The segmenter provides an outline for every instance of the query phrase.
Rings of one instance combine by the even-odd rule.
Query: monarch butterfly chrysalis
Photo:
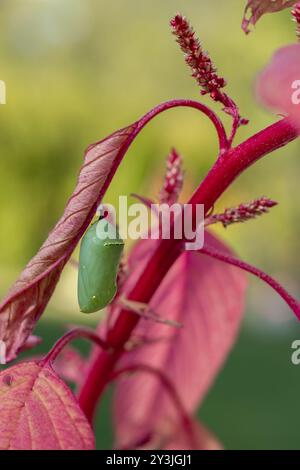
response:
[[[120,237],[116,227],[109,222],[106,218],[100,217],[99,221],[95,222],[88,230],[84,236],[81,243],[79,259],[78,288],[78,302],[81,311],[85,313],[92,313],[104,308],[112,301],[116,293],[117,287],[116,281],[119,264],[124,247],[124,242]]]

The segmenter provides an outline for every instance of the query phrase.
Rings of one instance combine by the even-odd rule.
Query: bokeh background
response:
[[[198,98],[199,92],[184,65],[183,58],[170,33],[168,24],[171,16],[178,11],[189,17],[222,74],[228,81],[228,91],[239,103],[242,114],[251,120],[249,126],[238,133],[238,142],[277,119],[261,107],[254,94],[255,78],[277,48],[295,40],[294,27],[288,12],[264,17],[250,36],[246,37],[240,27],[245,0],[152,0],[148,2],[135,0],[0,0],[0,78],[7,84],[7,104],[0,107],[0,293],[2,297],[27,262],[35,253],[61,214],[74,185],[87,145],[132,122],[157,103],[177,97]],[[268,287],[251,278],[246,313],[240,338],[226,365],[199,411],[199,416],[212,429],[228,449],[300,449],[299,420],[300,367],[291,364],[291,342],[300,338],[300,327],[282,301]],[[266,194],[280,203],[270,214],[256,221],[219,231],[243,258],[261,267],[279,279],[300,298],[299,242],[300,228],[299,182],[300,168],[300,145],[296,142],[266,158],[237,180],[219,202],[219,209]],[[119,195],[135,192],[153,197],[157,195],[164,168],[164,159],[172,145],[184,155],[186,173],[185,196],[189,196],[205,175],[216,156],[216,139],[211,124],[194,111],[176,109],[161,116],[149,126],[132,147],[115,178],[105,200],[114,203]],[[36,331],[44,337],[44,344],[38,351],[46,351],[63,330],[66,323],[75,322],[96,324],[99,314],[88,317],[79,314],[76,299],[76,269],[68,265],[53,298]],[[108,393],[99,410],[96,426],[99,449],[111,446],[110,397]]]

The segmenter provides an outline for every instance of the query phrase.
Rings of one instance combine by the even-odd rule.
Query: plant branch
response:
[[[211,257],[220,261],[237,267],[249,273],[254,275],[266,283],[276,291],[278,295],[282,298],[291,309],[300,321],[300,303],[281,285],[272,277],[261,270],[247,263],[232,256],[225,255],[212,248],[206,246],[198,252]]]
[[[230,150],[218,159],[206,177],[194,193],[189,202],[193,205],[196,215],[196,204],[204,204],[206,215],[220,196],[237,177],[257,160],[294,140],[298,135],[297,131],[290,123],[288,119],[283,119],[253,136],[237,147]],[[79,399],[82,409],[91,421],[93,416],[97,402],[105,386],[116,363],[123,352],[123,348],[140,318],[136,314],[124,309],[118,317],[114,325],[108,333],[107,340],[114,350],[112,354],[102,351],[94,356],[89,368],[86,379],[80,391]],[[172,265],[180,255],[184,247],[183,240],[162,240],[130,294],[128,299],[148,303],[164,277]]]

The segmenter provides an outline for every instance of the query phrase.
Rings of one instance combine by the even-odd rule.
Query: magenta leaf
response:
[[[257,22],[264,14],[268,13],[277,12],[289,7],[293,6],[296,2],[296,0],[248,0],[247,3],[243,20],[242,24],[242,28],[247,35],[251,31],[249,28],[250,25],[254,26]],[[249,9],[251,14],[247,16]]]
[[[169,272],[150,303],[151,308],[160,316],[184,324],[182,329],[176,329],[142,319],[133,334],[144,339],[144,344],[123,356],[120,363],[125,367],[137,363],[143,363],[161,370],[173,384],[187,412],[192,414],[201,402],[226,358],[236,338],[242,315],[246,283],[245,277],[237,269],[194,252],[187,252],[181,255]],[[138,441],[145,434],[157,434],[166,421],[178,419],[176,410],[158,378],[140,373],[126,378],[120,378],[116,388],[115,405],[116,439],[118,447],[124,447]],[[129,260],[129,267],[132,271],[124,293],[129,290],[156,245],[153,241],[146,240],[138,243],[133,251]],[[208,232],[206,238],[215,248],[226,254],[230,254],[230,250]]]
[[[9,292],[8,297],[0,304],[0,339],[6,344],[6,360],[9,361],[15,358],[30,334],[36,322],[43,312],[55,288],[64,267],[81,237],[90,223],[108,185],[130,142],[137,123],[116,132],[112,135],[87,149],[84,162],[80,172],[76,188],[65,209],[64,214],[50,234],[45,242],[36,255],[29,263]]]
[[[178,427],[174,426],[173,431],[166,439],[163,448],[165,450],[222,450],[223,447],[216,437],[204,426],[198,421],[194,420],[191,424],[192,424],[194,436],[194,442],[192,446],[191,443],[186,433],[183,429],[178,429]]]
[[[259,76],[257,82],[257,93],[259,97],[266,106],[274,110],[288,115],[295,125],[300,129],[300,66],[299,62],[300,50],[300,43],[286,46],[278,50],[273,57],[272,60]]]
[[[85,358],[81,356],[77,350],[71,346],[66,346],[60,353],[54,363],[53,367],[57,374],[65,381],[73,383],[77,386],[80,385],[84,377],[85,370],[87,367],[87,362]]]
[[[223,450],[223,446],[215,436],[203,425],[195,419],[190,419],[190,429],[192,436],[186,432],[186,431],[182,426],[178,425],[178,421],[170,422],[164,422],[158,433],[152,435],[150,434],[142,436],[138,442],[133,442],[126,448],[121,450],[127,450],[131,449],[140,450],[151,450],[155,449],[164,450],[215,450]]]
[[[0,430],[0,450],[94,450],[94,438],[92,429],[72,393],[56,374],[50,365],[44,365],[40,362],[31,361],[18,364],[0,373],[0,413],[1,417]]]
[[[30,350],[41,344],[43,340],[41,339],[43,338],[34,335],[30,335],[24,343],[20,351],[25,351]]]

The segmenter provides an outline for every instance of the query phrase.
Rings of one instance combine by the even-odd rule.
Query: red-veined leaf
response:
[[[289,7],[293,6],[296,2],[296,0],[248,0],[246,7],[242,25],[243,30],[247,34],[250,32],[249,25],[253,25],[254,26],[261,17],[263,15],[267,13],[277,12]],[[247,16],[249,9],[251,13],[250,13],[249,17]]]
[[[64,267],[81,237],[91,221],[107,187],[130,142],[137,123],[116,132],[107,138],[88,148],[85,155],[85,160],[79,175],[77,186],[65,209],[64,214],[50,234],[45,242],[36,255],[29,263],[0,306],[0,338],[6,345],[6,361],[14,359],[31,332],[36,322],[44,310],[55,288]]]
[[[144,345],[124,355],[120,362],[125,366],[137,363],[144,363],[161,370],[174,385],[188,413],[193,413],[207,392],[236,339],[243,311],[246,282],[244,275],[232,266],[222,265],[216,261],[195,252],[187,252],[181,255],[169,272],[150,303],[151,308],[162,317],[177,321],[183,325],[182,329],[177,329],[142,319],[134,333],[145,339]],[[129,378],[121,378],[116,388],[115,405],[115,414],[117,445],[123,447],[133,442],[138,442],[142,435],[157,433],[164,422],[178,417],[168,395],[157,377],[136,374]],[[129,291],[136,278],[144,268],[144,264],[155,246],[155,241],[145,240],[138,243],[129,260],[130,282],[125,285],[124,292]],[[205,237],[209,243],[222,252],[229,254],[230,250],[208,232]],[[159,342],[152,341],[156,338],[161,338]]]
[[[288,115],[297,127],[300,129],[300,63],[299,59],[300,55],[300,43],[287,46],[278,50],[270,63],[259,76],[257,82],[257,93],[259,97],[266,106],[274,110]]]
[[[30,361],[19,364],[0,372],[0,414],[1,418],[0,425],[0,450],[90,450],[94,448],[94,439],[93,432],[76,399],[69,389],[53,370],[50,365],[42,365],[42,363]]]

